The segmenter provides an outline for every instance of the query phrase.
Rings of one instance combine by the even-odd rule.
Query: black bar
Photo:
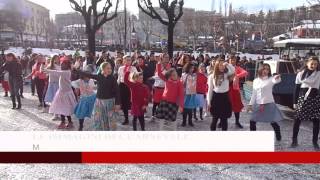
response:
[[[82,161],[82,157],[81,152],[0,152],[0,163],[81,163]]]

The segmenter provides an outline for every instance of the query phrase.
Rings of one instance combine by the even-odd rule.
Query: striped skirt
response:
[[[115,103],[115,99],[114,98],[112,99],[96,99],[93,111],[93,116],[94,126],[93,128],[97,131],[107,131],[114,130],[116,129],[116,125],[119,118],[119,114],[115,112],[114,111]]]

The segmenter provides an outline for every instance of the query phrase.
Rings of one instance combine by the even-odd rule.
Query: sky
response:
[[[304,5],[308,5],[307,0],[250,0],[245,0],[241,1],[237,0],[227,0],[228,4],[232,2],[233,9],[237,9],[241,7],[242,8],[249,12],[256,12],[262,9],[266,11],[270,9],[274,10],[283,9],[288,9],[299,6]],[[56,14],[70,12],[72,11],[68,0],[29,0],[41,5],[49,9],[51,17],[54,18],[55,13]],[[194,8],[198,10],[211,10],[211,5],[213,0],[185,0],[185,7],[190,7]],[[133,13],[137,14],[139,10],[137,4],[137,0],[127,0],[127,9]],[[219,4],[220,0],[215,0],[215,9],[219,11]],[[119,0],[121,1],[119,6],[123,9],[123,0]],[[224,0],[221,0],[223,5],[221,6],[224,7]],[[77,0],[78,2],[81,0]]]

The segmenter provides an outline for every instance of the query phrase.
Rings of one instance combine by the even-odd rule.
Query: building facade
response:
[[[6,22],[1,23],[0,32],[0,39],[9,43],[10,44],[18,46],[43,46],[47,43],[48,39],[48,30],[50,22],[50,17],[48,9],[42,6],[27,0],[15,0],[7,2],[8,4],[4,5],[6,11],[2,13],[6,14],[8,12],[14,13],[9,15]]]

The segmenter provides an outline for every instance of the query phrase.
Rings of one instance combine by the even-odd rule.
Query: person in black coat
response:
[[[12,109],[21,109],[21,100],[20,96],[19,91],[23,82],[22,73],[22,66],[18,61],[14,54],[10,53],[6,55],[6,61],[0,69],[0,72],[7,71],[9,74],[9,81],[10,91],[12,102]],[[16,106],[16,101],[17,99],[18,106]]]

